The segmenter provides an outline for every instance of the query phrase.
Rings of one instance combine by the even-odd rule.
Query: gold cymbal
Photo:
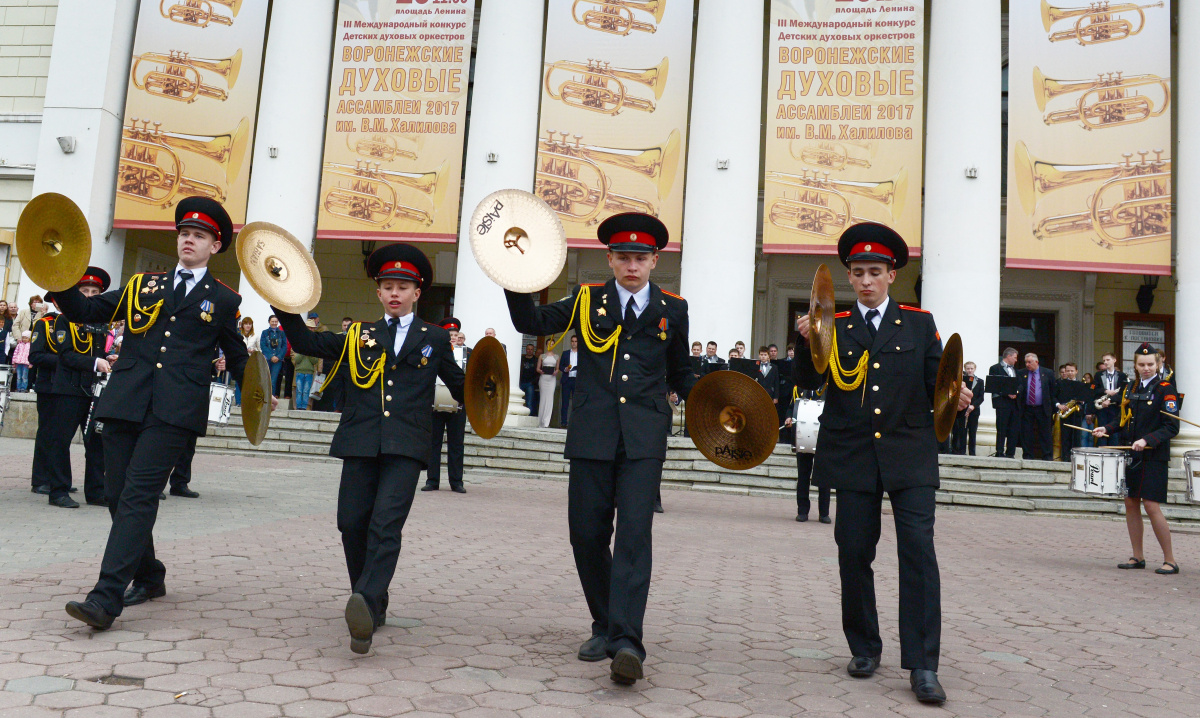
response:
[[[262,352],[254,352],[250,354],[242,379],[242,418],[244,431],[251,444],[257,446],[261,444],[268,430],[272,408],[271,376],[268,363]]]
[[[464,391],[464,402],[468,420],[476,434],[485,439],[490,439],[498,434],[506,418],[510,387],[507,357],[504,348],[495,337],[485,336],[473,347],[467,364]]]
[[[470,233],[471,247],[479,267],[493,282],[510,291],[522,293],[538,292],[552,284],[562,273],[567,254],[566,233],[558,216],[542,199],[531,193],[520,190],[510,189],[491,193],[478,205],[472,216]]]
[[[321,296],[322,284],[318,268],[310,252],[299,240],[281,227],[267,222],[252,222],[244,226],[238,235],[236,245],[238,262],[246,279],[257,293],[279,310],[302,315],[317,306]]]
[[[810,306],[808,314],[810,323],[809,346],[814,368],[818,374],[823,374],[828,366],[832,348],[835,327],[834,318],[836,312],[834,291],[831,274],[827,265],[821,264],[815,273],[810,298]]]
[[[21,212],[16,231],[16,249],[22,267],[34,284],[50,291],[63,291],[76,285],[87,270],[91,252],[91,236],[86,217],[71,199],[59,193],[44,193],[32,199]]]
[[[778,440],[778,429],[776,408],[767,391],[753,379],[739,372],[726,370],[711,373],[698,380],[686,403],[686,421],[688,432],[697,448],[707,459],[723,468],[735,470],[748,470],[760,464],[770,456]]]
[[[946,341],[939,364],[934,391],[934,423],[936,436],[939,442],[944,442],[950,437],[958,410],[958,403],[962,385],[963,359],[963,350],[960,336],[956,332]]]

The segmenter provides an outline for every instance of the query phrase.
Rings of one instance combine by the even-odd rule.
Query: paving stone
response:
[[[49,676],[37,676],[25,678],[19,678],[6,681],[3,690],[12,692],[27,693],[33,695],[38,695],[63,691],[68,691],[74,688],[75,681],[68,679]]]

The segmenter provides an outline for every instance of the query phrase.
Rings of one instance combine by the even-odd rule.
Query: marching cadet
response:
[[[48,449],[51,442],[49,435],[52,430],[54,409],[57,397],[53,393],[53,378],[58,365],[55,325],[58,313],[49,309],[46,314],[33,322],[31,326],[32,333],[29,354],[30,365],[37,369],[32,389],[35,393],[38,417],[32,465],[31,492],[47,496],[51,493],[50,482],[52,471],[49,461]],[[47,300],[47,304],[54,306],[52,301]]]
[[[879,666],[881,651],[872,567],[881,530],[882,497],[886,491],[894,514],[899,561],[901,666],[910,671],[910,684],[919,702],[941,704],[947,699],[937,677],[940,648],[940,579],[934,548],[935,491],[939,485],[938,447],[933,425],[933,393],[943,345],[930,312],[899,305],[887,296],[897,270],[907,263],[908,249],[903,239],[890,228],[874,223],[859,223],[846,230],[838,241],[838,253],[858,298],[855,309],[835,315],[837,352],[831,356],[825,407],[821,416],[813,472],[814,483],[837,490],[835,537],[839,550],[843,628],[853,656],[846,670],[855,678],[869,678]],[[809,350],[797,348],[796,384],[803,389],[817,389],[827,378],[815,371]],[[810,338],[807,314],[796,323],[802,338]],[[959,398],[959,410],[971,401],[970,391],[964,388]]]
[[[210,274],[206,266],[213,255],[227,250],[234,242],[232,222],[220,204],[208,198],[188,197],[176,206],[178,266],[170,272],[135,274],[122,289],[87,298],[76,288],[55,294],[63,314],[73,322],[111,322],[119,316],[127,321],[121,352],[108,385],[98,402],[93,416],[104,424],[102,433],[105,458],[105,493],[113,521],[102,561],[99,580],[84,602],[70,601],[66,607],[67,614],[99,630],[107,629],[126,607],[165,595],[165,567],[155,556],[152,535],[161,493],[166,486],[171,471],[192,437],[206,435],[209,380],[214,347],[221,346],[234,376],[241,376],[249,356],[237,329],[241,297]]]
[[[299,315],[274,310],[295,352],[336,362],[326,381],[345,376],[345,406],[329,454],[343,459],[337,514],[352,591],[344,612],[353,652],[366,653],[370,648],[375,630],[385,622],[389,588],[400,552],[402,530],[414,498],[420,473],[430,463],[432,409],[435,393],[435,378],[442,378],[456,402],[463,399],[464,372],[454,361],[447,330],[424,322],[413,312],[416,301],[432,284],[432,267],[423,253],[411,245],[397,243],[378,248],[367,260],[367,272],[378,284],[377,294],[385,316],[374,323],[353,323],[345,333],[311,331]]]
[[[457,493],[466,493],[463,480],[465,430],[467,419],[464,408],[460,402],[457,411],[449,411],[437,405],[432,414],[432,435],[431,450],[427,472],[427,480],[421,491],[439,491],[440,483],[441,456],[443,437],[447,440],[448,477],[451,490]],[[462,346],[460,342],[455,341],[461,332],[461,322],[453,317],[447,317],[438,324],[450,334],[454,363],[465,370],[471,351],[470,347]],[[439,376],[437,384],[445,385]]]
[[[102,443],[98,431],[89,431],[88,420],[94,398],[93,387],[97,373],[107,373],[112,370],[105,349],[107,331],[104,325],[79,325],[68,321],[60,314],[55,317],[51,333],[40,346],[57,358],[50,392],[54,395],[51,425],[46,435],[46,455],[50,470],[50,505],[65,508],[78,508],[79,504],[68,495],[72,485],[70,445],[77,429],[82,429],[85,457],[84,494],[87,504],[105,506],[107,502],[104,495],[104,465]],[[101,268],[90,266],[76,286],[83,295],[91,297],[108,290],[110,276]]]
[[[580,285],[564,300],[536,307],[532,295],[505,292],[515,329],[538,337],[563,332],[574,326],[583,341],[564,456],[570,460],[568,518],[575,563],[593,620],[592,635],[578,650],[579,660],[598,661],[610,656],[612,681],[628,685],[643,677],[643,620],[651,575],[652,521],[672,419],[668,386],[684,401],[697,381],[689,362],[687,302],[648,281],[668,238],[667,228],[656,218],[639,212],[611,216],[597,227],[598,240],[608,246],[608,261],[615,277],[602,285]],[[609,550],[616,511],[615,544]]]

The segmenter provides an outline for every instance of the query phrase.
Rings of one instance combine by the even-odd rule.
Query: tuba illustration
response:
[[[659,66],[643,70],[633,70],[612,68],[609,63],[590,59],[585,63],[570,61],[560,61],[548,63],[544,81],[545,90],[552,99],[561,101],[568,106],[614,116],[626,108],[652,113],[656,108],[655,100],[661,99],[666,82],[669,64],[665,56]],[[629,94],[630,86],[635,83],[648,87],[654,96],[654,100]],[[558,82],[556,93],[552,77],[564,73],[569,75]]]
[[[322,206],[331,215],[371,225],[378,230],[385,230],[397,220],[414,222],[427,226],[432,225],[436,211],[440,206],[446,190],[446,161],[436,170],[423,173],[400,172],[381,169],[381,163],[359,160],[354,165],[331,163],[324,164],[325,175],[336,181],[334,185],[325,195]],[[405,188],[426,196],[431,204],[427,210],[403,203],[399,189]]]
[[[1172,209],[1171,160],[1162,158],[1163,150],[1156,150],[1154,159],[1148,159],[1149,151],[1139,151],[1140,161],[1134,162],[1132,153],[1123,153],[1124,162],[1093,165],[1059,165],[1033,158],[1023,142],[1018,142],[1015,151],[1015,171],[1018,194],[1023,207],[1032,217],[1044,195],[1063,188],[1098,183],[1098,189],[1088,198],[1086,209],[1077,213],[1047,217],[1036,224],[1033,233],[1040,241],[1077,233],[1092,233],[1094,242],[1109,250],[1118,244],[1127,246],[1170,240]]]
[[[163,17],[175,22],[201,28],[206,27],[213,23],[222,25],[231,26],[240,10],[243,0],[174,0],[171,6],[167,7],[168,0],[160,0],[160,12]],[[231,12],[230,16],[219,14],[216,10],[216,6],[227,8]]]
[[[1167,111],[1171,96],[1170,84],[1167,80],[1152,74],[1124,77],[1122,72],[1101,74],[1096,79],[1067,81],[1046,78],[1039,68],[1035,67],[1033,77],[1034,90],[1039,110],[1044,112],[1047,104],[1059,96],[1076,93],[1082,93],[1075,103],[1075,109],[1050,112],[1043,117],[1046,125],[1079,122],[1086,130],[1099,129],[1134,124],[1163,115]],[[1163,100],[1157,105],[1152,97],[1138,94],[1139,88],[1159,88]]]
[[[657,24],[661,23],[665,10],[666,0],[574,0],[572,7],[572,16],[576,23],[593,30],[624,36],[634,31],[653,33],[657,32]],[[653,23],[637,19],[634,11],[650,14],[654,19]]]
[[[802,170],[800,175],[778,172],[767,172],[766,181],[781,185],[784,189],[783,196],[773,201],[768,209],[767,218],[774,226],[786,231],[799,233],[827,241],[836,239],[846,228],[866,220],[853,214],[850,196],[867,199],[884,205],[893,221],[902,215],[907,193],[907,170],[902,167],[893,179],[879,182],[857,182],[830,180],[828,172],[819,174],[815,171]],[[789,196],[789,190],[795,190],[795,197]]]
[[[573,144],[567,140],[568,134],[548,130],[548,138],[539,140],[538,164],[534,192],[564,219],[589,225],[597,223],[603,213],[640,212],[658,216],[658,207],[649,201],[616,193],[611,190],[612,180],[602,165],[626,169],[654,181],[659,200],[666,197],[673,187],[680,154],[680,135],[675,129],[661,146],[641,150],[635,150],[581,145],[582,136],[576,135]],[[561,140],[554,139],[561,133]]]
[[[351,144],[350,136],[347,136],[347,148],[357,154],[372,160],[378,160],[382,162],[390,162],[398,158],[405,159],[417,159],[416,153],[400,147],[395,137],[387,134],[376,134],[367,139],[360,139]]]
[[[128,127],[123,128],[121,151],[118,166],[118,194],[133,201],[165,208],[188,196],[205,196],[224,203],[227,191],[221,186],[188,177],[181,152],[185,151],[213,160],[224,169],[226,181],[231,182],[239,176],[249,141],[249,121],[244,117],[233,132],[224,135],[206,136],[169,132],[160,129],[161,123],[144,120],[133,118]]]
[[[850,167],[869,169],[872,165],[870,158],[873,158],[877,150],[876,144],[871,142],[831,142],[825,141],[814,144],[803,144],[797,153],[797,140],[793,139],[789,143],[789,151],[793,158],[807,165],[830,171],[840,171]],[[852,147],[865,151],[867,158],[856,157]]]
[[[233,89],[237,79],[242,61],[242,52],[239,48],[232,57],[221,60],[190,58],[187,53],[172,50],[167,54],[151,52],[135,57],[131,70],[132,81],[135,87],[153,96],[166,98],[190,104],[200,97],[206,97],[225,102],[229,94],[224,90],[204,83],[201,70],[211,72],[224,78],[229,89]],[[143,63],[150,67],[141,73]]]
[[[1165,7],[1163,2],[1141,5],[1135,3],[1102,1],[1090,2],[1086,7],[1064,8],[1051,6],[1047,0],[1042,0],[1041,11],[1043,25],[1050,42],[1075,40],[1081,45],[1090,45],[1122,40],[1140,33],[1146,25],[1145,9]],[[1052,26],[1062,21],[1074,19],[1072,27],[1067,30],[1051,32]],[[1136,28],[1130,19],[1121,16],[1135,12],[1139,18]]]

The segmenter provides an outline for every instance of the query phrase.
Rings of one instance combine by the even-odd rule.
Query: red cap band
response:
[[[190,222],[198,222],[211,231],[220,239],[221,235],[219,225],[210,217],[204,213],[196,212],[191,212],[184,216],[180,222],[180,226]]]
[[[847,256],[852,260],[854,256],[859,254],[868,253],[883,255],[887,257],[894,263],[895,261],[895,255],[886,245],[878,242],[861,242],[853,246]]]
[[[395,274],[407,274],[419,282],[421,281],[421,276],[417,267],[411,263],[402,261],[386,262],[380,269],[377,278],[385,278]]]
[[[102,279],[93,275],[85,275],[79,280],[78,284],[92,284],[99,287],[103,287],[104,283]]]
[[[625,231],[612,234],[609,241],[610,246],[614,244],[633,243],[646,245],[657,249],[658,245],[657,239],[651,234],[646,232],[641,232]]]

